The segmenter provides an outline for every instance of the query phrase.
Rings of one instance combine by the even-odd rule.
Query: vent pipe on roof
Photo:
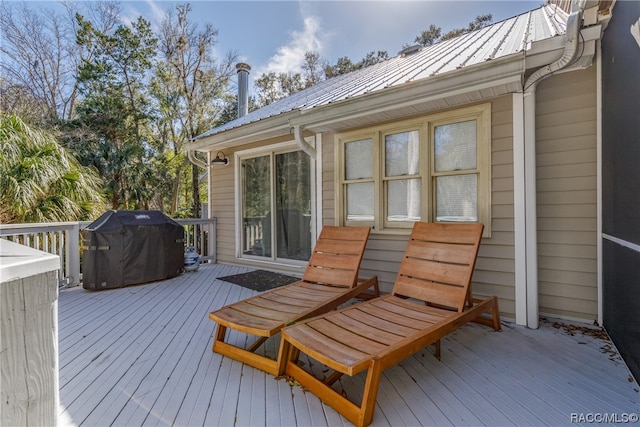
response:
[[[536,176],[536,103],[535,93],[538,83],[558,71],[568,67],[575,62],[578,52],[579,40],[586,0],[573,0],[571,13],[567,20],[564,51],[562,56],[554,62],[538,69],[527,79],[523,88],[524,156],[525,222],[524,226],[525,230],[526,310],[526,326],[535,329],[539,328],[539,305],[538,298],[539,294],[537,256],[537,229],[536,200],[537,195]]]
[[[248,64],[244,63],[237,63],[236,66],[238,78],[238,118],[242,117],[248,114],[248,88],[249,72],[251,68]]]

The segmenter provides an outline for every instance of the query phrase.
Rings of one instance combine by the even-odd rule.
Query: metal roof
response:
[[[254,111],[240,118],[208,131],[196,138],[199,139],[294,110],[305,110],[368,94],[414,81],[426,79],[529,50],[533,43],[565,34],[568,13],[553,5],[545,5],[539,8],[466,34],[422,48],[412,53],[401,53],[394,57],[371,66],[325,80],[313,86]]]

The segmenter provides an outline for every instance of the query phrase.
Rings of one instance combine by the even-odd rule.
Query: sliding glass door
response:
[[[308,155],[301,151],[291,151],[282,153],[268,152],[255,157],[241,158],[241,198],[242,226],[241,235],[243,256],[275,259],[305,261],[309,259],[311,248],[311,207],[312,203],[311,172],[311,163]]]

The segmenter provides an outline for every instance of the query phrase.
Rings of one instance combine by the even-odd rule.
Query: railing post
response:
[[[217,218],[213,218],[213,223],[208,224],[209,230],[208,237],[209,235],[208,241],[208,245],[209,255],[213,257],[212,262],[217,264],[217,251],[216,246],[217,238],[216,233],[217,235]]]
[[[80,285],[80,226],[77,222],[72,225],[71,229],[66,231],[66,239],[67,243],[65,246],[65,253],[67,264],[67,276],[69,281],[68,286],[76,286]]]

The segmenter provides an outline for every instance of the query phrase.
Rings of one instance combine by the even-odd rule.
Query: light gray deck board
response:
[[[244,267],[209,263],[196,271],[161,282],[104,291],[88,291],[78,288],[61,290],[59,310],[60,393],[61,417],[76,425],[223,426],[337,426],[350,424],[332,409],[299,387],[212,352],[211,347],[215,324],[208,319],[208,312],[257,293],[215,278],[250,270]],[[504,321],[500,334],[480,325],[467,325],[442,341],[442,361],[437,361],[429,347],[388,370],[382,376],[373,426],[457,425],[569,425],[571,413],[640,413],[640,396],[637,383],[628,381],[630,374],[619,357],[608,350],[612,343],[578,333],[573,337],[543,320],[540,330],[530,330]],[[343,377],[334,386],[351,397],[359,397],[362,391],[363,374],[353,378]],[[274,355],[278,347],[278,339],[270,339],[261,351]],[[229,331],[230,342],[247,342],[245,334]],[[320,365],[312,364],[315,374],[322,374]]]

